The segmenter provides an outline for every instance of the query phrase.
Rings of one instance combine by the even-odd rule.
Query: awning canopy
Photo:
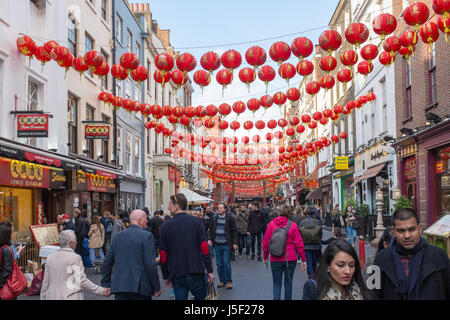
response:
[[[362,176],[355,178],[350,187],[354,187],[357,183],[363,180],[369,179],[374,177],[378,175],[384,168],[386,164],[387,163],[384,163],[377,166],[367,169],[365,173]]]
[[[318,180],[318,173],[319,169],[327,165],[329,163],[326,161],[322,161],[324,162],[319,163],[311,174],[310,174],[303,180]]]
[[[322,193],[321,189],[317,189],[312,191],[306,196],[305,200],[318,200],[322,199]]]
[[[203,204],[213,202],[213,200],[206,197],[202,196],[195,192],[186,188],[181,188],[179,191],[179,192],[184,194],[186,197],[189,204]]]

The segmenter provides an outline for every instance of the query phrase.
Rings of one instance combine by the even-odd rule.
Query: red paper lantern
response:
[[[361,49],[361,56],[363,59],[368,61],[371,62],[378,56],[378,48],[377,46],[372,44],[368,44]]]
[[[205,120],[204,125],[206,128],[210,129],[214,128],[215,124],[215,121],[213,119],[209,118]]]
[[[315,112],[313,115],[313,119],[317,121],[318,121],[323,118],[323,114],[320,112]]]
[[[331,137],[331,141],[335,144],[339,142],[339,137],[336,135],[332,135]]]
[[[399,50],[399,54],[403,56],[403,58],[407,60],[409,64],[409,57],[414,53],[415,49],[415,48],[401,47]]]
[[[319,66],[321,69],[322,70],[326,72],[327,74],[335,69],[337,65],[337,59],[331,56],[325,56],[320,59]]]
[[[423,3],[421,2],[416,2],[405,9],[403,17],[405,23],[415,28],[416,32],[421,27],[419,26],[425,23],[428,19],[429,15],[429,10],[427,6]]]
[[[59,44],[55,41],[51,40],[49,41],[44,44],[44,48],[46,52],[50,55],[53,49],[59,46]]]
[[[433,48],[433,43],[437,41],[439,37],[439,29],[437,24],[431,21],[426,23],[420,27],[420,32],[421,38],[424,43],[428,43],[430,47],[430,52],[432,52]]]
[[[393,56],[388,52],[384,51],[380,53],[379,58],[380,63],[386,66],[388,66],[392,64],[395,60],[395,55]]]
[[[109,72],[110,68],[107,62],[106,61],[102,61],[104,62],[99,66],[94,68],[94,69],[93,73],[97,75],[100,78],[107,75]]]
[[[289,121],[290,125],[292,126],[296,126],[300,123],[300,119],[297,117],[296,116],[292,117]]]
[[[358,55],[355,51],[351,50],[347,50],[349,51],[345,51],[341,54],[340,59],[343,65],[350,67],[356,64],[358,60]]]
[[[252,121],[249,120],[245,122],[244,123],[243,125],[244,129],[249,130],[251,130],[253,127],[254,126]]]
[[[161,115],[162,114],[162,110],[161,106],[160,106],[156,104],[151,106],[151,112],[153,116],[157,115]]]
[[[313,130],[314,129],[318,128],[317,127],[317,122],[313,121],[312,120],[309,124],[308,122],[308,127]]]
[[[271,59],[281,65],[284,61],[288,60],[291,54],[291,49],[288,44],[282,41],[280,41],[273,44],[272,45],[269,52]]]
[[[230,114],[231,112],[231,107],[230,105],[226,103],[222,103],[219,107],[218,109],[219,113],[223,116],[226,116]]]
[[[181,124],[187,127],[188,126],[189,126],[191,120],[190,119],[190,118],[184,115],[179,119],[181,120],[179,120]]]
[[[328,90],[333,88],[335,84],[335,78],[329,75],[326,75],[321,78],[319,83],[320,83],[321,88]]]
[[[131,72],[130,74],[133,80],[138,82],[139,84],[142,82],[147,80],[149,73],[147,68],[143,66],[138,66],[137,68],[132,71]]]
[[[254,70],[248,67],[244,68],[239,71],[239,77],[241,81],[241,82],[245,83],[248,87],[250,90],[250,83],[251,83],[255,80],[256,74]]]
[[[127,70],[128,73],[135,69],[139,66],[140,62],[136,55],[132,52],[126,52],[128,53],[124,53],[120,58],[120,65]],[[89,64],[87,61],[86,62]]]
[[[373,29],[376,34],[380,35],[381,41],[382,39],[383,42],[387,35],[389,35],[394,32],[397,26],[397,21],[396,17],[392,15],[387,13],[383,13],[375,17],[372,24],[373,25]]]
[[[37,60],[39,60],[41,63],[42,67],[44,66],[46,62],[50,61],[51,59],[50,55],[47,53],[43,45],[42,47],[37,47],[34,54]],[[90,68],[86,65],[84,65],[88,68],[86,70]],[[79,58],[83,59],[82,57]],[[83,62],[84,64],[84,59]]]
[[[267,55],[264,49],[258,46],[253,46],[246,51],[245,58],[248,64],[252,66],[256,69],[257,68],[265,63],[267,59]]]
[[[168,105],[162,107],[162,114],[167,117],[172,115],[173,113],[172,107]]]
[[[207,113],[205,108],[204,107],[200,105],[195,108],[196,116],[200,118],[205,117]]]
[[[328,118],[324,117],[325,118],[321,118],[319,121],[320,124],[325,125],[328,123]]]
[[[286,95],[282,92],[277,92],[273,97],[273,102],[279,106],[281,107],[287,100],[287,99]]]
[[[298,57],[301,61],[305,58],[306,58],[312,54],[314,47],[314,46],[311,40],[305,37],[299,37],[295,39],[294,39],[291,45],[291,50],[294,56]]]
[[[260,142],[261,138],[259,135],[256,135],[252,137],[253,142],[258,144]]]
[[[351,70],[347,69],[343,69],[338,72],[337,77],[338,81],[343,83],[345,84],[351,81],[353,77],[353,74]]]
[[[245,103],[241,101],[234,102],[232,108],[235,113],[240,114],[244,112],[246,108],[246,104]]]
[[[156,82],[161,83],[162,87],[164,87],[165,83],[167,83],[171,78],[171,72],[168,72],[159,70],[155,70],[154,75],[154,79]]]
[[[231,71],[227,69],[221,69],[216,75],[216,79],[219,84],[223,86],[223,89],[225,89],[227,85],[231,84],[232,80],[233,80],[233,76]]]
[[[276,128],[277,124],[277,121],[275,120],[270,120],[267,122],[267,126],[269,129],[273,129]]]
[[[433,8],[436,14],[440,15],[444,15],[444,18],[446,18],[449,16],[450,10],[450,1],[448,0],[433,0]]]
[[[307,60],[301,60],[297,65],[296,69],[298,74],[304,77],[306,77],[314,72],[314,65],[311,61]]]
[[[283,133],[280,131],[276,131],[274,134],[275,137],[280,140],[283,138]]]
[[[376,96],[373,92],[369,92],[366,96],[368,101],[373,102],[376,98]]]
[[[213,117],[217,115],[218,111],[217,107],[215,105],[211,104],[206,107],[206,113],[209,117]]]
[[[403,32],[400,38],[400,42],[402,46],[407,47],[411,50],[414,50],[415,45],[417,44],[418,40],[416,32],[415,32],[411,30],[406,30],[408,31]]]
[[[261,67],[259,71],[258,70],[258,75],[259,79],[265,83],[266,87],[266,93],[267,91],[268,83],[273,80],[274,80],[276,73],[275,75],[275,70],[270,66],[268,65],[264,65],[266,66]]]
[[[264,129],[266,125],[264,121],[260,120],[258,120],[257,122],[256,120],[255,126],[258,130],[262,130]]]
[[[300,98],[300,91],[296,88],[290,88],[286,93],[286,97],[292,102],[298,101]]]
[[[173,69],[175,62],[174,64],[174,60],[172,56],[166,53],[161,53],[156,56],[154,61],[156,68],[162,71],[170,71]]]
[[[171,79],[174,84],[179,88],[180,86],[185,84],[188,78],[188,76],[183,74],[182,70],[176,69],[172,71],[171,72]]]
[[[69,52],[68,48],[61,46],[57,46],[51,50],[50,55],[51,59],[52,59],[58,62],[64,60],[68,56],[70,52]]]
[[[326,30],[320,35],[319,40],[319,44],[322,49],[327,52],[329,56],[332,53],[330,52],[338,50],[342,43],[342,38],[338,31],[332,30]]]
[[[194,74],[193,81],[202,88],[202,92],[203,92],[203,88],[204,86],[208,86],[210,82],[210,78],[209,73],[203,70],[197,70]]]
[[[247,109],[253,112],[255,112],[260,108],[261,104],[259,100],[255,98],[251,98],[247,103]]]
[[[74,69],[80,73],[80,76],[86,71],[90,68],[89,67],[85,62],[83,57],[78,57],[73,60],[73,64],[72,65]],[[42,51],[45,52],[45,49],[44,51],[43,47],[40,47],[37,49],[42,48]],[[49,56],[45,56],[48,58],[49,58]],[[112,74],[112,69],[111,72]],[[37,51],[36,52],[37,54]]]
[[[333,113],[330,117],[330,119],[334,121],[338,119],[339,119],[339,115],[335,113]]]
[[[185,75],[192,70],[194,70],[197,64],[195,57],[192,54],[188,53],[183,53],[176,58],[176,64],[179,70],[183,71],[184,76]]]
[[[86,63],[91,69],[93,72],[94,70],[94,68],[100,66],[103,62],[103,58],[100,52],[93,50],[91,50],[84,55],[84,59]]]
[[[201,57],[200,63],[203,68],[211,74],[220,67],[221,64],[220,57],[218,54],[212,51],[210,51],[206,53]]]
[[[172,114],[178,118],[180,118],[184,115],[184,111],[182,107],[181,106],[177,106],[172,108]]]
[[[238,121],[234,121],[230,124],[230,128],[235,131],[239,129],[240,127],[240,123]]]
[[[347,137],[347,133],[345,132],[341,132],[339,135],[340,138],[342,139],[346,139]]]
[[[250,140],[248,136],[244,136],[241,138],[241,142],[244,144],[248,144]]]
[[[148,117],[151,113],[151,106],[149,104],[143,103],[139,105],[139,110],[141,113],[142,114],[146,117]]]
[[[221,121],[220,121],[218,125],[219,129],[224,130],[228,129],[229,125],[229,123],[227,121],[223,120]]]
[[[365,105],[368,101],[368,100],[366,96],[361,96],[358,98],[358,102],[360,103],[360,107],[361,106]]]
[[[307,124],[308,123],[311,121],[311,116],[310,116],[306,114],[304,115],[302,115],[301,119],[303,123]]]
[[[320,86],[319,82],[315,81],[311,81],[313,82],[309,82],[306,86],[306,92],[310,95],[314,96],[316,94],[320,91]]]
[[[357,48],[368,39],[369,35],[369,29],[362,23],[351,23],[345,32],[345,36],[346,40]]]
[[[196,115],[196,111],[194,107],[190,106],[188,106],[184,109],[184,113],[187,117],[192,118]]]
[[[362,74],[366,76],[371,72],[373,71],[373,65],[371,62],[367,61],[363,61],[359,63],[357,68],[359,73]]]
[[[384,50],[392,54],[393,53],[397,52],[400,48],[401,47],[401,43],[399,38],[395,36],[391,36],[387,38],[386,38],[384,43],[383,46]]]
[[[261,100],[261,105],[265,108],[267,109],[268,108],[272,106],[273,104],[273,98],[269,95],[263,95],[265,96],[261,97],[260,102]]]
[[[446,42],[449,42],[448,37],[448,36],[450,33],[450,15],[448,14],[447,13],[447,18],[440,16],[438,18],[438,26],[442,33],[446,34],[445,35]],[[449,2],[450,4],[450,1]]]
[[[288,121],[286,119],[282,118],[283,119],[279,119],[278,122],[278,126],[282,128],[286,127],[288,125]]]
[[[22,54],[22,55],[30,57],[35,54],[37,47],[34,41],[28,36],[24,35],[25,36],[20,37],[16,40],[16,44],[18,49]],[[47,50],[48,54],[52,50]],[[55,41],[54,44],[55,42],[57,46],[57,44]],[[47,49],[46,47],[43,48]]]

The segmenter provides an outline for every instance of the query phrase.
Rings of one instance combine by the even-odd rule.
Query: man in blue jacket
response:
[[[147,217],[144,211],[140,210],[135,210],[130,215],[130,228],[116,234],[112,240],[111,246],[105,259],[101,284],[104,288],[111,288],[111,293],[115,294],[115,300],[151,300],[153,296],[158,297],[162,294],[157,270],[155,245],[153,235],[144,229],[147,227]],[[114,268],[114,272],[111,282],[112,269]]]

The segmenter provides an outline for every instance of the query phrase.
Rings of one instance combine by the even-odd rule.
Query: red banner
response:
[[[17,127],[18,129],[17,134],[18,138],[43,137],[48,137],[48,115],[40,114],[19,114],[17,120]]]
[[[50,176],[49,174],[50,168],[42,165],[17,160],[13,160],[5,158],[0,158],[0,185],[6,185],[30,188],[50,188]]]
[[[39,164],[45,163],[46,165],[60,167],[61,165],[61,161],[57,159],[50,158],[43,156],[35,154],[29,152],[25,152],[25,158],[30,161],[41,163]]]
[[[168,167],[168,172],[169,180],[174,181],[175,179],[175,168],[171,166]],[[177,182],[181,181],[181,171],[177,169],[177,178],[176,176]]]
[[[85,139],[109,139],[110,133],[110,126],[108,125],[86,125],[85,128]]]

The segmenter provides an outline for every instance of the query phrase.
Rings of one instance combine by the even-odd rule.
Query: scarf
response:
[[[323,298],[322,300],[364,300],[359,287],[356,283],[355,281],[352,281],[350,285],[349,290],[347,290],[348,294],[349,295],[346,295],[345,299],[343,299],[342,288],[339,288],[333,281],[327,293]]]
[[[404,300],[417,300],[418,296],[420,283],[419,279],[421,272],[422,262],[425,248],[427,244],[424,238],[421,238],[420,242],[415,248],[408,250],[402,247],[397,243],[395,238],[393,238],[390,244],[390,246],[394,259],[395,270],[397,276],[396,293],[400,294]],[[406,276],[401,259],[402,256],[409,256],[410,258],[408,264],[408,278]]]

